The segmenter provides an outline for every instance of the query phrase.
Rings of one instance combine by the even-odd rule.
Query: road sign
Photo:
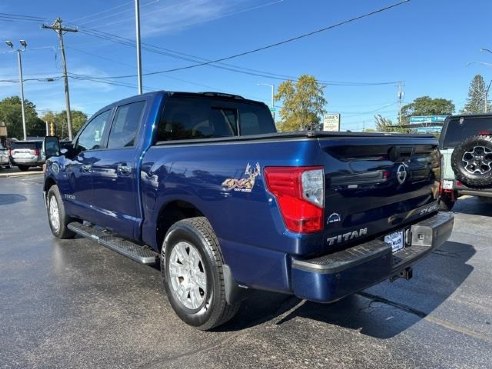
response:
[[[434,133],[440,133],[442,127],[430,126],[428,127],[419,127],[415,129],[416,133],[423,133],[427,134]]]
[[[269,108],[271,112],[276,112],[276,108],[275,107],[271,107]]]
[[[326,114],[323,119],[323,131],[329,131],[333,132],[333,131],[337,132],[340,131],[340,114],[338,113],[334,113],[332,114]]]
[[[444,122],[447,116],[445,115],[430,115],[428,116],[414,116],[410,117],[409,122],[410,123],[440,123]]]

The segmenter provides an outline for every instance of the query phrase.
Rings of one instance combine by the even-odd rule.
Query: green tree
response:
[[[0,101],[0,120],[6,123],[8,136],[12,138],[22,139],[23,137],[22,115],[21,100],[18,96],[11,96],[13,97],[8,97]],[[39,131],[40,122],[34,104],[28,100],[24,100],[25,113],[26,119],[26,130],[27,136],[37,136]]]
[[[60,137],[64,138],[68,137],[68,128],[67,121],[66,110],[56,113],[49,111],[42,117],[44,121],[51,123],[52,121],[55,125],[55,134]],[[72,135],[75,136],[80,129],[87,120],[87,115],[81,111],[75,110],[71,110]]]
[[[470,84],[467,101],[464,107],[463,112],[467,114],[481,113],[487,111],[491,111],[491,106],[487,98],[488,91],[483,78],[479,73],[473,79]]]
[[[313,129],[319,125],[322,115],[326,112],[324,108],[326,102],[321,84],[317,81],[315,77],[308,75],[301,75],[296,82],[290,81],[283,82],[279,85],[275,99],[282,101],[283,105],[280,111],[280,116],[281,120],[279,127],[279,131],[294,131],[308,129]]]
[[[455,109],[455,107],[451,100],[447,100],[442,98],[432,98],[428,96],[424,96],[415,99],[412,103],[403,106],[401,110],[402,124],[408,124],[410,116],[429,115],[449,115],[453,113]]]
[[[393,122],[389,119],[384,117],[379,114],[374,116],[375,122],[375,127],[377,132],[392,132],[407,133],[410,131],[406,128],[404,128],[398,125],[393,124]]]

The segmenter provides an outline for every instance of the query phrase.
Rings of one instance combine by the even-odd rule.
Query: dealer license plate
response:
[[[452,190],[453,188],[453,181],[451,180],[443,180],[443,189],[445,189]]]
[[[384,237],[384,242],[387,244],[391,246],[393,254],[403,249],[404,247],[404,231],[398,231],[393,233],[389,234]]]

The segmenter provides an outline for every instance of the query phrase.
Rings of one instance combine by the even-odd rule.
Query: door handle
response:
[[[83,172],[90,172],[92,168],[92,165],[88,164],[85,164],[81,166],[82,173]]]
[[[130,175],[132,171],[132,169],[130,165],[129,167],[126,163],[122,163],[117,165],[117,172],[124,175]]]

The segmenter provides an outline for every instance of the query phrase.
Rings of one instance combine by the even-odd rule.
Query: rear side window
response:
[[[442,138],[441,148],[453,148],[457,146],[466,139],[472,136],[481,134],[486,135],[492,135],[492,116],[476,117],[468,117],[464,116],[450,119],[446,130]]]
[[[134,146],[145,105],[145,100],[124,105],[117,108],[115,116],[108,140],[108,148],[117,148],[130,147]]]
[[[267,107],[258,103],[198,95],[194,96],[184,96],[174,95],[167,98],[157,132],[156,141],[215,138],[276,132],[272,117]]]
[[[30,142],[14,142],[11,144],[11,148],[14,149],[23,149],[21,148],[34,150],[37,149],[41,149],[42,145],[42,142],[40,141],[34,141]]]

